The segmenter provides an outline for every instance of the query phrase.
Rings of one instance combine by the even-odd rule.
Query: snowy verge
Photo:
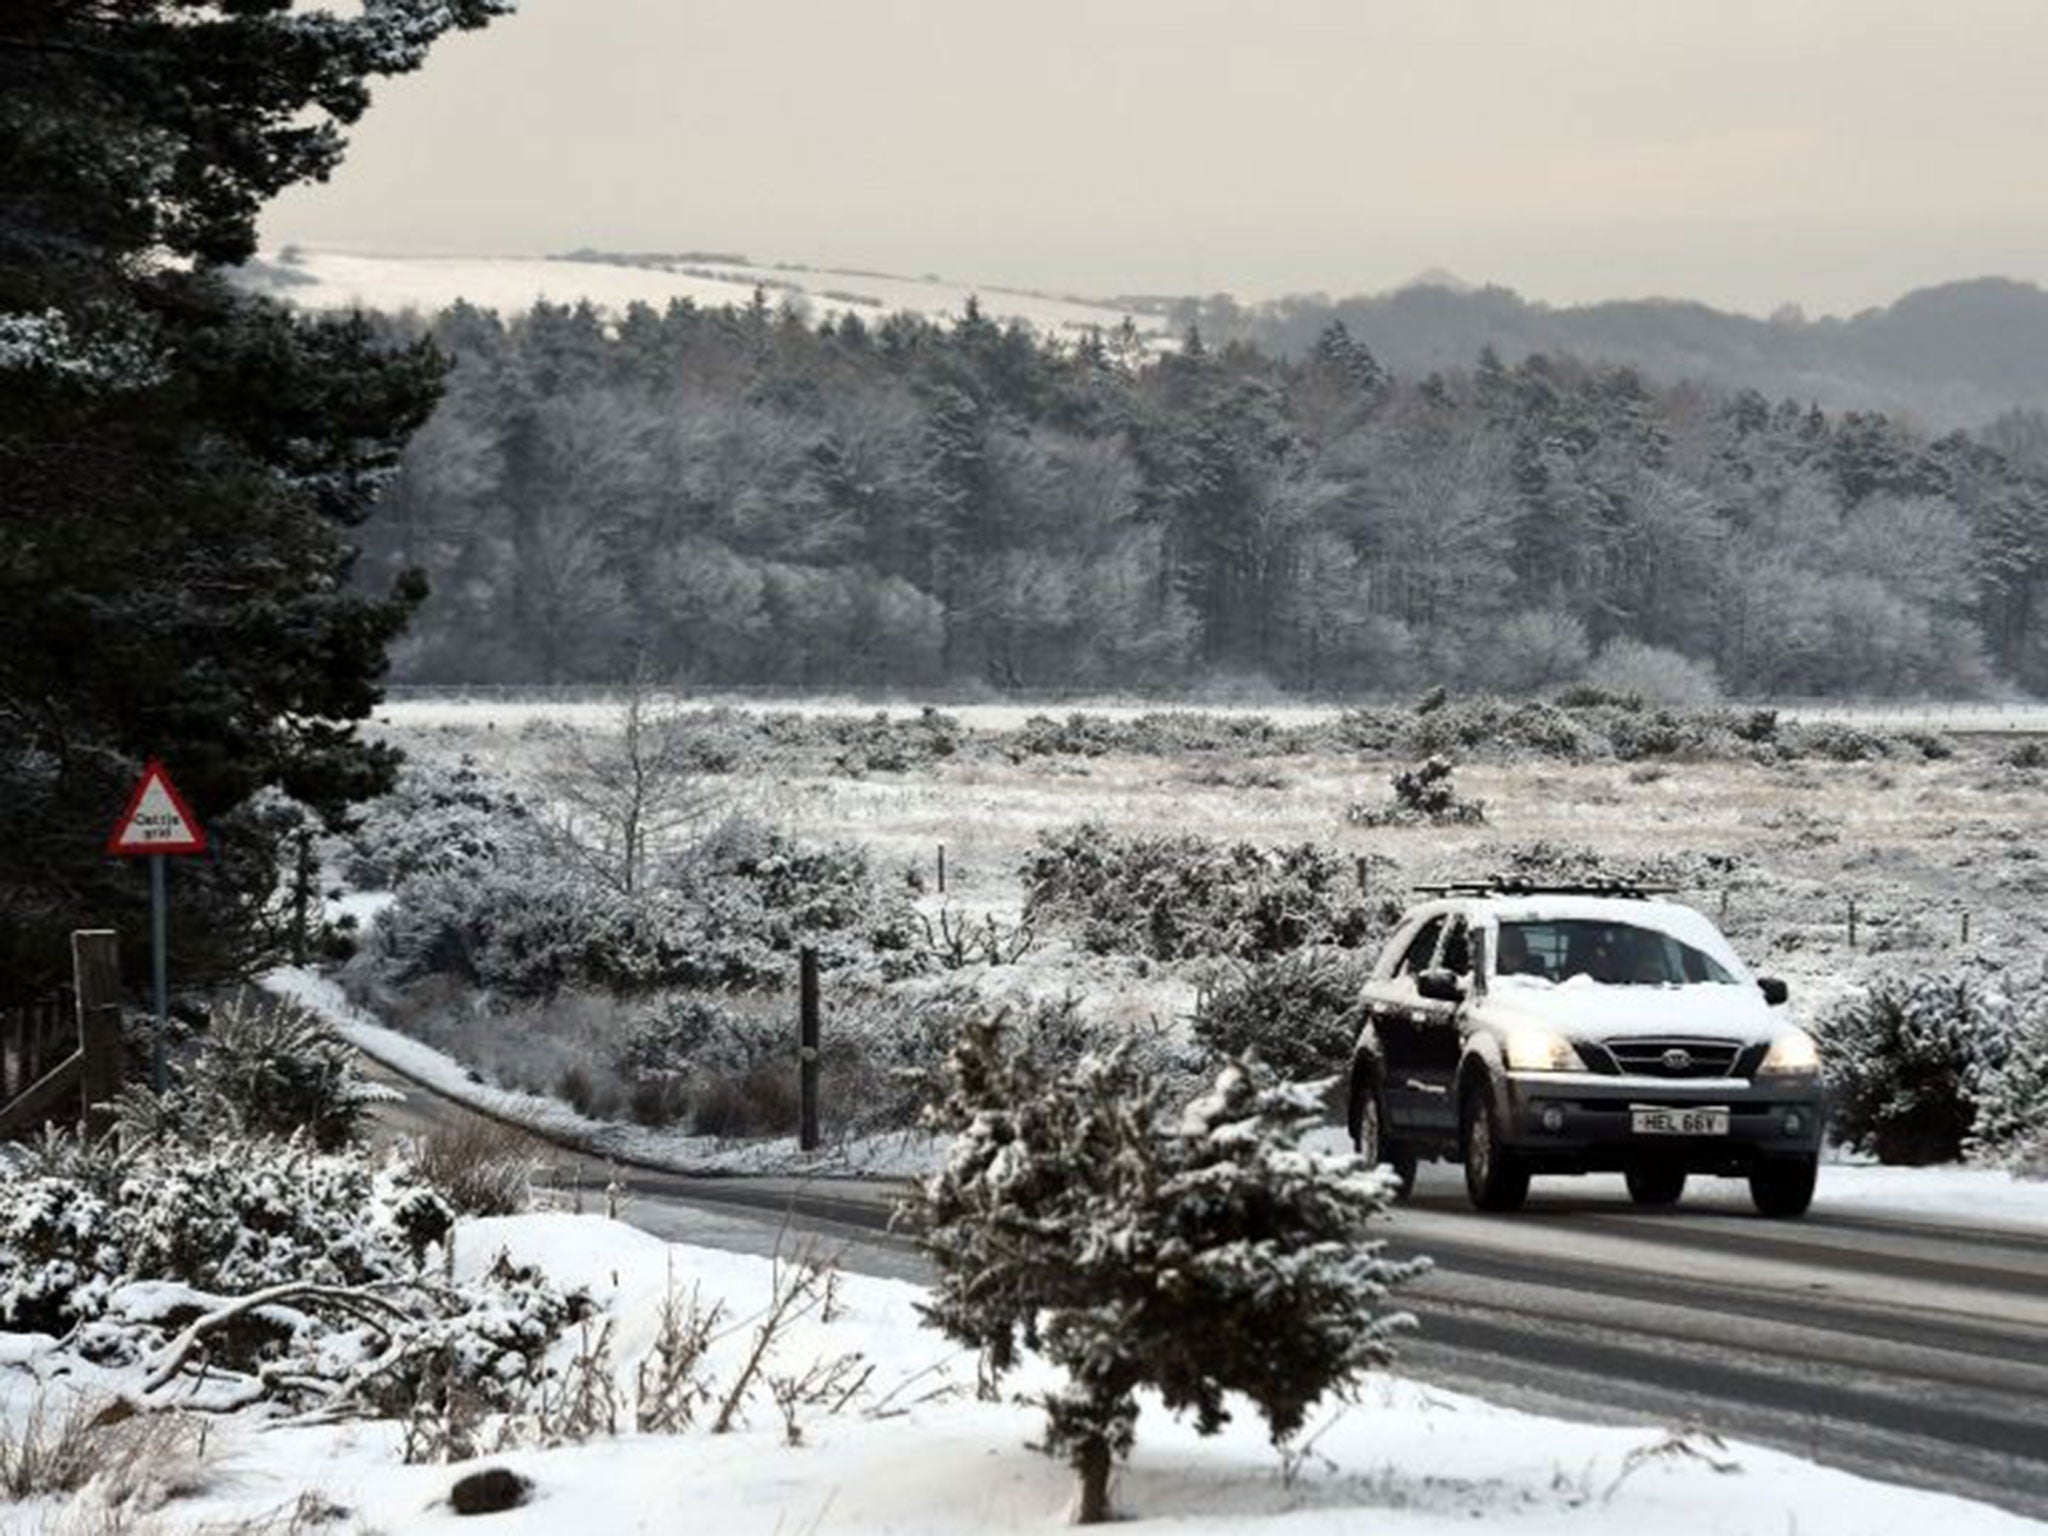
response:
[[[327,1019],[363,1054],[450,1100],[588,1155],[683,1174],[779,1174],[795,1176],[909,1176],[923,1171],[933,1156],[928,1138],[909,1132],[850,1139],[806,1154],[792,1137],[737,1140],[695,1135],[588,1118],[557,1099],[490,1085],[447,1054],[383,1025],[350,1001],[334,981],[306,967],[283,967],[266,974],[261,983],[267,990],[306,1006]]]
[[[221,1422],[197,1491],[160,1511],[178,1529],[215,1529],[288,1511],[305,1495],[347,1513],[348,1529],[423,1532],[458,1528],[446,1494],[458,1477],[480,1465],[507,1466],[533,1482],[532,1501],[491,1521],[501,1533],[688,1529],[719,1533],[892,1532],[908,1536],[980,1536],[1065,1529],[1072,1474],[1027,1447],[1043,1427],[1040,1411],[1017,1401],[977,1401],[974,1359],[919,1323],[917,1286],[842,1275],[828,1320],[813,1311],[775,1344],[769,1370],[787,1374],[854,1351],[873,1369],[864,1387],[836,1413],[821,1405],[798,1412],[796,1445],[766,1391],[750,1398],[735,1430],[715,1436],[707,1423],[749,1350],[775,1280],[771,1261],[665,1242],[601,1217],[547,1214],[468,1222],[457,1228],[457,1272],[477,1270],[501,1252],[588,1290],[609,1316],[623,1433],[553,1450],[517,1450],[458,1466],[400,1466],[397,1425],[267,1426],[248,1413]],[[1284,1471],[1255,1414],[1244,1413],[1208,1440],[1145,1399],[1134,1454],[1112,1487],[1123,1528],[1200,1536],[1266,1530],[1317,1536],[1367,1529],[1430,1536],[1508,1525],[1540,1534],[1655,1532],[1660,1536],[1797,1531],[1803,1536],[2040,1536],[2044,1525],[1965,1500],[1867,1480],[1761,1447],[1650,1427],[1591,1426],[1536,1416],[1383,1374],[1311,1420],[1312,1446]],[[631,1433],[634,1371],[655,1341],[664,1298],[694,1291],[700,1305],[723,1303],[727,1322],[702,1367],[712,1405],[678,1435]],[[17,1506],[25,1529],[90,1530],[91,1498]],[[1016,1394],[1044,1389],[1052,1378],[1030,1360],[1008,1384]],[[572,1335],[555,1346],[560,1364],[586,1343]],[[9,1413],[25,1412],[25,1393],[9,1392]]]

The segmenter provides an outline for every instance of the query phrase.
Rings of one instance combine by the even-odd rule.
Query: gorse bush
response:
[[[1486,821],[1484,802],[1462,798],[1455,789],[1453,764],[1443,756],[1432,756],[1412,767],[1397,771],[1392,777],[1393,800],[1379,805],[1355,804],[1347,810],[1346,819],[1354,824],[1374,827],[1420,825],[1478,825]]]
[[[1958,975],[1880,979],[1861,995],[1833,1009],[1818,1025],[1828,1081],[1833,1134],[1844,1146],[1874,1154],[1883,1163],[1917,1165],[1954,1161],[1962,1156],[1977,1127],[1980,1091],[1987,1082],[2000,1083],[1999,1131],[2004,1135],[2030,1114],[2006,1095],[2028,1092],[2024,1083],[2007,1084],[2003,1076],[2015,1036],[2014,1009],[2005,995],[1975,979]]]
[[[345,879],[359,890],[390,890],[411,877],[428,873],[470,870],[494,862],[502,850],[531,837],[537,831],[530,808],[503,780],[484,771],[467,755],[452,763],[427,757],[408,758],[391,792],[365,806],[344,841],[339,864]]]
[[[370,963],[399,986],[448,975],[510,998],[537,998],[580,986],[631,995],[669,988],[756,988],[786,983],[800,946],[815,946],[826,969],[872,964],[891,975],[909,975],[925,968],[924,935],[906,895],[878,879],[865,852],[851,845],[806,846],[763,824],[734,818],[662,863],[650,884],[630,892],[592,877],[542,843],[521,844],[476,867],[421,872],[401,884],[364,945]]]
[[[1284,1079],[1311,1082],[1346,1071],[1359,1028],[1358,992],[1371,968],[1368,959],[1353,952],[1304,950],[1241,969],[1201,997],[1192,1021],[1192,1035],[1208,1051],[1228,1059],[1253,1054]]]
[[[164,1094],[133,1086],[115,1103],[123,1131],[133,1138],[180,1136],[202,1140],[218,1136],[287,1139],[299,1136],[321,1151],[334,1151],[357,1140],[366,1109],[391,1097],[388,1091],[362,1077],[356,1053],[328,1020],[294,1001],[243,991],[211,1015],[195,1055],[173,1064],[174,1082]]]
[[[1120,836],[1097,824],[1085,823],[1041,835],[1022,867],[1027,922],[1065,920],[1076,924],[1082,946],[1097,953],[1134,953],[1165,961],[1211,955],[1253,961],[1313,945],[1357,948],[1377,942],[1400,916],[1394,896],[1359,888],[1353,862],[1312,843],[1270,849],[1246,842],[1225,844],[1197,836]]]
[[[1278,1442],[1300,1430],[1312,1405],[1391,1359],[1393,1337],[1404,1321],[1379,1310],[1392,1288],[1422,1267],[1387,1261],[1366,1225],[1383,1207],[1384,1187],[1359,1158],[1313,1152],[1300,1142],[1323,1118],[1312,1091],[1275,1082],[1257,1065],[1232,1064],[1200,1098],[1170,1113],[1161,1083],[1138,1065],[1130,1047],[1054,1062],[985,1019],[966,1026],[929,1082],[928,1129],[953,1141],[908,1208],[939,1276],[923,1314],[949,1337],[981,1352],[990,1372],[1007,1372],[1028,1345],[1064,1372],[1064,1383],[1041,1398],[1047,1417],[1044,1447],[1076,1468],[1083,1524],[1107,1518],[1110,1469],[1132,1449],[1141,1389],[1155,1389],[1169,1410],[1191,1412],[1201,1434],[1221,1428],[1233,1394],[1252,1403]]]
[[[215,1134],[198,1141],[167,1135],[118,1149],[111,1138],[88,1144],[60,1137],[45,1143],[21,1175],[0,1184],[0,1328],[58,1334],[106,1313],[118,1286],[132,1280],[173,1281],[211,1294],[232,1294],[296,1280],[351,1286],[410,1275],[421,1247],[445,1234],[452,1215],[430,1188],[399,1173],[383,1174],[360,1153],[321,1153],[304,1142]]]
[[[1999,1052],[1979,1055],[1969,1083],[1977,1106],[1969,1150],[1973,1156],[2010,1163],[2019,1170],[2040,1177],[2048,1176],[2048,988],[2036,986],[2015,996],[2012,1016]]]

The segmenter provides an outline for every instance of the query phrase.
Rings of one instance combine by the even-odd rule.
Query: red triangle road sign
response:
[[[107,845],[108,853],[121,856],[196,854],[206,851],[206,834],[160,762],[151,759]]]

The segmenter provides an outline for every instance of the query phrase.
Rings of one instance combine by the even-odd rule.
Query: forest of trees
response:
[[[1022,691],[1177,689],[1253,681],[1304,694],[1367,697],[1430,685],[1531,692],[1599,674],[1602,654],[1658,657],[1735,697],[1956,695],[2048,687],[2048,417],[2014,412],[1981,432],[1931,438],[1884,416],[1649,381],[1628,370],[1539,355],[1510,366],[1484,351],[1466,369],[1395,378],[1339,323],[1290,363],[1241,343],[1148,357],[1129,335],[1050,342],[985,319],[811,322],[758,296],[750,309],[540,307],[510,320],[458,305],[427,327],[456,363],[446,396],[363,531],[362,579],[381,591],[404,568],[424,569],[434,591],[395,653],[400,682],[609,682],[634,667],[704,685]]]

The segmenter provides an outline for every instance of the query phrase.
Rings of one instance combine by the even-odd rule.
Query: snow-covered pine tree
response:
[[[1315,1401],[1387,1361],[1404,1316],[1379,1310],[1391,1289],[1423,1266],[1389,1260],[1365,1232],[1387,1197],[1379,1176],[1354,1156],[1306,1151],[1300,1140],[1323,1116],[1314,1090],[1271,1081],[1255,1061],[1232,1063],[1176,1123],[1162,1119],[1161,1088],[1126,1047],[1057,1064],[1006,1038],[999,1021],[979,1020],[965,1028],[936,1077],[926,1125],[953,1138],[950,1152],[908,1207],[941,1276],[925,1315],[952,1338],[981,1349],[992,1376],[1013,1367],[1022,1343],[1065,1370],[1066,1386],[1045,1396],[1047,1452],[1068,1458],[1080,1478],[1078,1522],[1107,1519],[1109,1472],[1133,1444],[1139,1388],[1155,1388],[1170,1409],[1194,1411],[1199,1431],[1211,1434],[1226,1421],[1229,1393],[1250,1399],[1278,1441],[1297,1431]]]

